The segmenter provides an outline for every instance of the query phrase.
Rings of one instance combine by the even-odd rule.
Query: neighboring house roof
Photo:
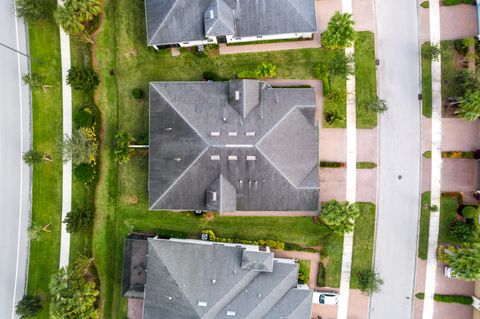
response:
[[[313,32],[317,31],[315,4],[314,0],[208,0],[145,0],[148,45],[154,45],[171,44],[192,41],[203,41],[208,36],[212,37],[230,35],[237,37]]]
[[[233,80],[229,82],[156,82],[150,84],[149,191],[150,210],[192,210],[233,211],[314,211],[318,209],[319,195],[319,181],[318,168],[319,132],[315,117],[315,96],[312,88],[273,88],[265,82],[250,80]]]
[[[312,290],[297,288],[299,266],[293,260],[275,259],[270,251],[259,251],[257,247],[252,247],[217,244],[192,240],[178,240],[148,239],[148,249],[147,262],[148,270],[145,283],[143,319],[161,318],[165,319],[202,318],[231,318],[234,312],[236,318],[276,318],[309,319],[311,314]],[[243,268],[242,263],[245,254],[256,260],[262,260],[270,265],[266,270]],[[125,259],[130,259],[129,255],[125,254]]]

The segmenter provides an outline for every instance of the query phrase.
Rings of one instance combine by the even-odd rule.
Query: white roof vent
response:
[[[240,100],[240,92],[241,91],[237,90],[235,92],[235,99],[236,101]]]
[[[182,159],[178,157],[174,159],[175,161],[180,162],[181,160]]]
[[[214,19],[214,11],[213,10],[209,10],[209,15],[210,19]]]
[[[256,156],[247,156],[246,159],[248,161],[255,161],[256,160]]]
[[[164,129],[166,130],[164,131],[172,131],[173,128],[169,127]]]
[[[220,132],[218,131],[213,131],[209,133],[211,134],[209,135],[214,136],[220,136]]]
[[[227,311],[226,314],[228,316],[236,316],[236,312],[234,311]]]
[[[244,133],[247,135],[245,136],[255,136],[255,131],[252,131]]]
[[[235,161],[238,159],[237,156],[233,155],[229,155],[228,158],[228,160]]]
[[[210,158],[212,160],[220,160],[220,156],[218,155],[211,155]]]
[[[214,285],[216,283],[216,279],[213,279],[212,282]]]
[[[207,307],[208,305],[208,303],[207,302],[199,301],[198,304],[198,306],[203,307]]]
[[[228,136],[237,136],[237,132],[228,132]]]

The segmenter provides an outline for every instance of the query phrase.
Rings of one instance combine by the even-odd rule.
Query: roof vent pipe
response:
[[[213,10],[209,10],[209,15],[210,19],[214,19],[214,11]]]

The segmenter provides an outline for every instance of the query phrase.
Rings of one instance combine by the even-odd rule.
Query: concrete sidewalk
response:
[[[72,93],[71,88],[66,81],[68,70],[71,68],[70,41],[69,37],[60,26],[61,65],[62,67],[62,94],[63,116],[63,132],[64,136],[72,136]],[[72,189],[72,162],[69,161],[63,164],[62,185],[62,225],[61,232],[60,255],[60,261],[59,266],[60,268],[68,266],[69,262],[70,248],[70,235],[66,230],[66,224],[63,223],[67,213],[71,211]],[[63,5],[63,0],[58,0],[58,5]]]

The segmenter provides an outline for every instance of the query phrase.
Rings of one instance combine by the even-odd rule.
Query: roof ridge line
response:
[[[151,38],[153,40],[156,36],[160,29],[165,23],[165,22],[170,15],[174,8],[178,4],[179,0],[175,0],[175,1],[170,9],[165,16],[163,20],[157,28],[155,32]]]
[[[291,1],[292,0],[286,0],[300,15],[307,24],[315,28],[315,29],[318,33],[318,29],[316,25],[314,27],[303,14]],[[314,5],[315,15],[316,13],[316,8],[315,3],[314,1]]]

